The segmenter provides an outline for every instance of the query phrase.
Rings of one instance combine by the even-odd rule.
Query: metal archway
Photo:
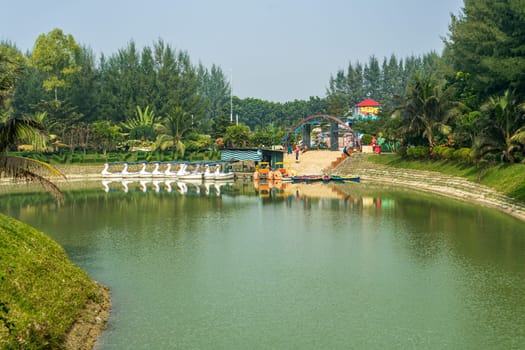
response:
[[[290,130],[283,139],[283,144],[288,142],[291,134],[304,125],[309,125],[312,120],[323,119],[327,119],[332,122],[331,131],[331,141],[333,141],[334,135],[337,135],[339,126],[346,130],[352,134],[354,143],[358,140],[357,135],[353,129],[346,123],[340,119],[334,116],[326,114],[316,114],[305,118],[294,126],[290,128]],[[307,137],[306,143],[309,148],[310,146],[310,137],[309,135],[310,131],[308,128],[303,134],[303,143]],[[331,150],[337,150],[338,146],[337,142],[331,142]]]

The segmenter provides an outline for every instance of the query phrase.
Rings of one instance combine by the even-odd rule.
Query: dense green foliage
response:
[[[462,13],[452,18],[445,56],[452,63],[454,71],[464,73],[467,81],[463,92],[472,94],[477,97],[478,105],[490,97],[503,95],[504,91],[509,89],[519,92],[518,99],[522,101],[525,97],[525,3],[521,0],[465,0]]]
[[[0,46],[0,177],[8,177],[30,181],[35,181],[41,184],[52,192],[61,200],[62,195],[59,189],[42,175],[42,171],[48,171],[54,174],[61,175],[60,172],[48,164],[36,160],[5,154],[9,146],[23,140],[29,140],[38,148],[43,145],[45,138],[42,128],[41,120],[37,118],[14,117],[11,113],[10,97],[20,74],[20,69],[23,59],[18,53],[7,47]]]
[[[0,214],[0,349],[62,349],[66,332],[77,318],[89,299],[94,300],[98,298],[98,286],[81,270],[70,263],[63,249],[48,237],[40,232],[16,220]]]
[[[358,121],[354,124],[356,129],[368,133],[382,134],[390,142],[400,141],[404,154],[414,157],[415,153],[422,155],[419,149],[409,150],[410,146],[427,145],[428,156],[433,158],[450,157],[459,149],[463,149],[460,159],[491,164],[498,162],[525,162],[525,54],[525,7],[520,0],[466,0],[462,14],[452,16],[449,35],[446,39],[446,48],[442,57],[430,55],[409,74],[405,84],[381,85],[375,90],[365,87],[373,85],[366,84],[367,75],[358,75],[358,81],[365,81],[359,88],[337,82],[351,82],[357,71],[365,71],[358,66],[345,75],[341,73],[331,82],[341,87],[329,96],[340,105],[351,106],[356,97],[369,96],[387,102],[382,114],[376,122]],[[395,60],[391,65],[383,64],[380,74],[385,82],[396,69]],[[397,86],[391,100],[383,95],[386,86]],[[403,81],[403,66],[397,65],[397,82]],[[344,104],[340,103],[341,91],[349,92]],[[377,70],[377,64],[371,59],[367,70]],[[452,148],[449,152],[439,149],[439,155],[435,150],[436,146]],[[467,157],[465,149],[472,150]]]
[[[230,86],[221,68],[214,65],[209,69],[200,64],[195,66],[186,52],[177,50],[160,40],[139,50],[133,41],[111,56],[102,55],[98,63],[90,49],[76,44],[73,37],[57,29],[39,36],[35,45],[35,50],[26,57],[11,43],[1,43],[1,47],[22,59],[16,71],[10,68],[10,76],[17,76],[17,87],[4,96],[10,99],[10,115],[35,117],[45,115],[44,126],[53,137],[49,147],[53,149],[68,147],[72,150],[79,149],[96,149],[101,152],[137,146],[170,149],[179,154],[187,150],[188,135],[195,133],[210,135],[213,141],[225,135],[227,127],[239,123],[249,126],[251,131],[266,128],[270,123],[276,133],[284,134],[284,130],[309,115],[327,112],[326,100],[315,96],[306,101],[295,101],[284,103],[274,103],[253,98],[241,99],[233,96],[230,106]],[[155,121],[147,120],[154,115]]]
[[[327,113],[342,118],[351,117],[355,104],[366,98],[373,98],[385,105],[378,121],[354,120],[354,128],[361,133],[380,134],[387,140],[387,144],[428,145],[431,156],[433,147],[471,148],[471,158],[478,160],[493,158],[508,162],[524,161],[525,141],[524,91],[525,71],[525,12],[522,0],[466,0],[462,12],[452,16],[443,54],[431,52],[419,57],[398,58],[394,55],[380,59],[372,55],[366,63],[349,63],[346,70],[340,70],[330,77],[326,97],[312,97],[307,101],[294,101],[278,103],[252,98],[241,99],[230,95],[231,87],[222,69],[214,64],[209,68],[192,63],[187,52],[175,49],[160,39],[149,46],[138,48],[133,41],[112,55],[95,58],[91,50],[76,43],[73,37],[57,29],[37,37],[33,52],[23,55],[12,43],[1,43],[0,83],[17,81],[13,89],[0,88],[0,97],[8,103],[1,113],[17,116],[45,117],[42,121],[52,138],[48,145],[51,150],[67,147],[85,151],[91,149],[104,153],[120,149],[145,148],[167,150],[180,157],[199,143],[207,147],[221,146],[231,135],[231,125],[248,126],[250,135],[241,142],[249,146],[279,144],[285,132],[307,116]],[[209,142],[193,142],[196,135],[209,135]]]
[[[345,116],[353,112],[354,105],[367,98],[372,98],[391,108],[394,104],[396,96],[401,96],[405,94],[405,90],[412,80],[414,74],[418,73],[439,71],[440,57],[435,53],[430,53],[421,57],[410,56],[404,60],[392,55],[389,59],[383,58],[381,65],[375,56],[370,57],[369,62],[363,66],[361,63],[349,64],[346,71],[340,70],[330,78],[327,96],[330,113],[337,116]]]

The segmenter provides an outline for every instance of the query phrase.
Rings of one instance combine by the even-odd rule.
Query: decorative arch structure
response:
[[[290,130],[283,139],[283,143],[288,143],[291,134],[296,132],[298,129],[303,128],[302,135],[303,145],[306,145],[309,149],[311,146],[311,139],[310,135],[311,131],[311,122],[320,119],[325,119],[331,121],[330,128],[330,150],[338,150],[338,138],[339,126],[343,129],[352,134],[352,141],[355,147],[358,140],[357,135],[353,129],[346,123],[340,119],[334,116],[326,114],[316,114],[305,118],[295,125],[290,128]]]

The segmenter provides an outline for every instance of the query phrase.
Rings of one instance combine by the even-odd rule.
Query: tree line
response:
[[[462,12],[452,16],[443,52],[400,58],[394,55],[380,59],[372,55],[366,63],[354,62],[329,77],[326,96],[280,103],[251,98],[243,99],[230,95],[230,85],[222,69],[215,65],[208,67],[193,63],[187,52],[175,49],[161,39],[139,50],[133,41],[110,56],[102,55],[97,59],[90,48],[77,44],[73,36],[56,29],[37,38],[31,52],[22,53],[10,42],[0,42],[0,116],[4,122],[9,118],[31,118],[44,125],[50,137],[45,148],[97,149],[103,152],[121,147],[145,146],[154,149],[170,149],[183,155],[187,148],[223,145],[265,145],[277,143],[290,126],[310,115],[327,113],[342,118],[351,116],[354,105],[365,98],[373,98],[385,105],[379,119],[374,122],[356,121],[354,127],[364,132],[374,133],[409,146],[426,146],[430,155],[435,147],[469,148],[474,159],[493,157],[512,162],[522,160],[525,140],[524,117],[525,83],[525,10],[518,0],[465,0]],[[44,144],[25,139],[35,150],[44,149]]]
[[[492,163],[496,161],[514,162],[525,161],[525,8],[522,2],[515,0],[465,0],[463,9],[459,14],[451,16],[448,36],[444,38],[445,48],[442,54],[430,53],[420,58],[411,58],[401,61],[393,57],[380,63],[373,56],[365,67],[359,64],[349,65],[347,71],[340,70],[330,80],[330,88],[326,94],[331,112],[341,115],[362,98],[370,97],[386,104],[377,122],[358,121],[355,126],[371,133],[380,133],[386,137],[417,148],[412,154],[421,157],[447,157],[455,150],[462,149],[462,160]],[[402,147],[404,153],[408,148]]]
[[[2,109],[2,117],[29,117],[39,120],[49,132],[52,147],[88,148],[96,146],[108,151],[119,146],[143,145],[158,148],[173,148],[183,153],[185,143],[195,143],[209,146],[217,139],[226,136],[226,129],[240,123],[249,127],[251,131],[263,133],[268,129],[282,129],[311,114],[326,111],[325,99],[313,97],[308,101],[294,101],[281,104],[253,98],[242,99],[230,95],[230,86],[222,69],[214,64],[209,69],[201,64],[193,64],[185,51],[177,50],[160,39],[151,45],[138,49],[133,41],[109,57],[102,54],[98,61],[90,48],[77,44],[72,35],[63,33],[59,28],[38,36],[32,51],[24,54],[18,50],[14,44],[7,42],[0,43],[1,56],[12,77],[11,87],[5,90],[6,103]]]

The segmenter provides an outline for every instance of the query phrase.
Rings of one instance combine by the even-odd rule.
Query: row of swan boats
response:
[[[202,164],[195,164],[193,170],[189,171],[187,163],[180,163],[177,171],[172,171],[172,163],[166,163],[166,168],[163,170],[160,169],[162,163],[155,163],[153,171],[147,171],[147,163],[142,163],[142,167],[140,171],[134,172],[128,170],[128,163],[124,163],[123,168],[120,172],[109,172],[110,163],[105,163],[101,174],[103,178],[164,178],[186,180],[217,181],[229,181],[235,179],[235,173],[231,172],[222,172],[220,164],[216,165],[214,171],[211,170],[210,165],[204,163],[204,170],[202,170]]]
[[[101,181],[104,192],[120,191],[119,190],[125,193],[136,190],[138,184],[138,190],[145,193],[151,190],[156,193],[163,192],[177,192],[181,194],[187,194],[191,193],[199,195],[201,194],[208,195],[213,192],[217,195],[221,195],[221,187],[230,185],[234,182],[227,182],[229,181],[215,182],[183,181],[168,179],[157,180],[147,179],[138,180],[140,179],[110,179]]]

